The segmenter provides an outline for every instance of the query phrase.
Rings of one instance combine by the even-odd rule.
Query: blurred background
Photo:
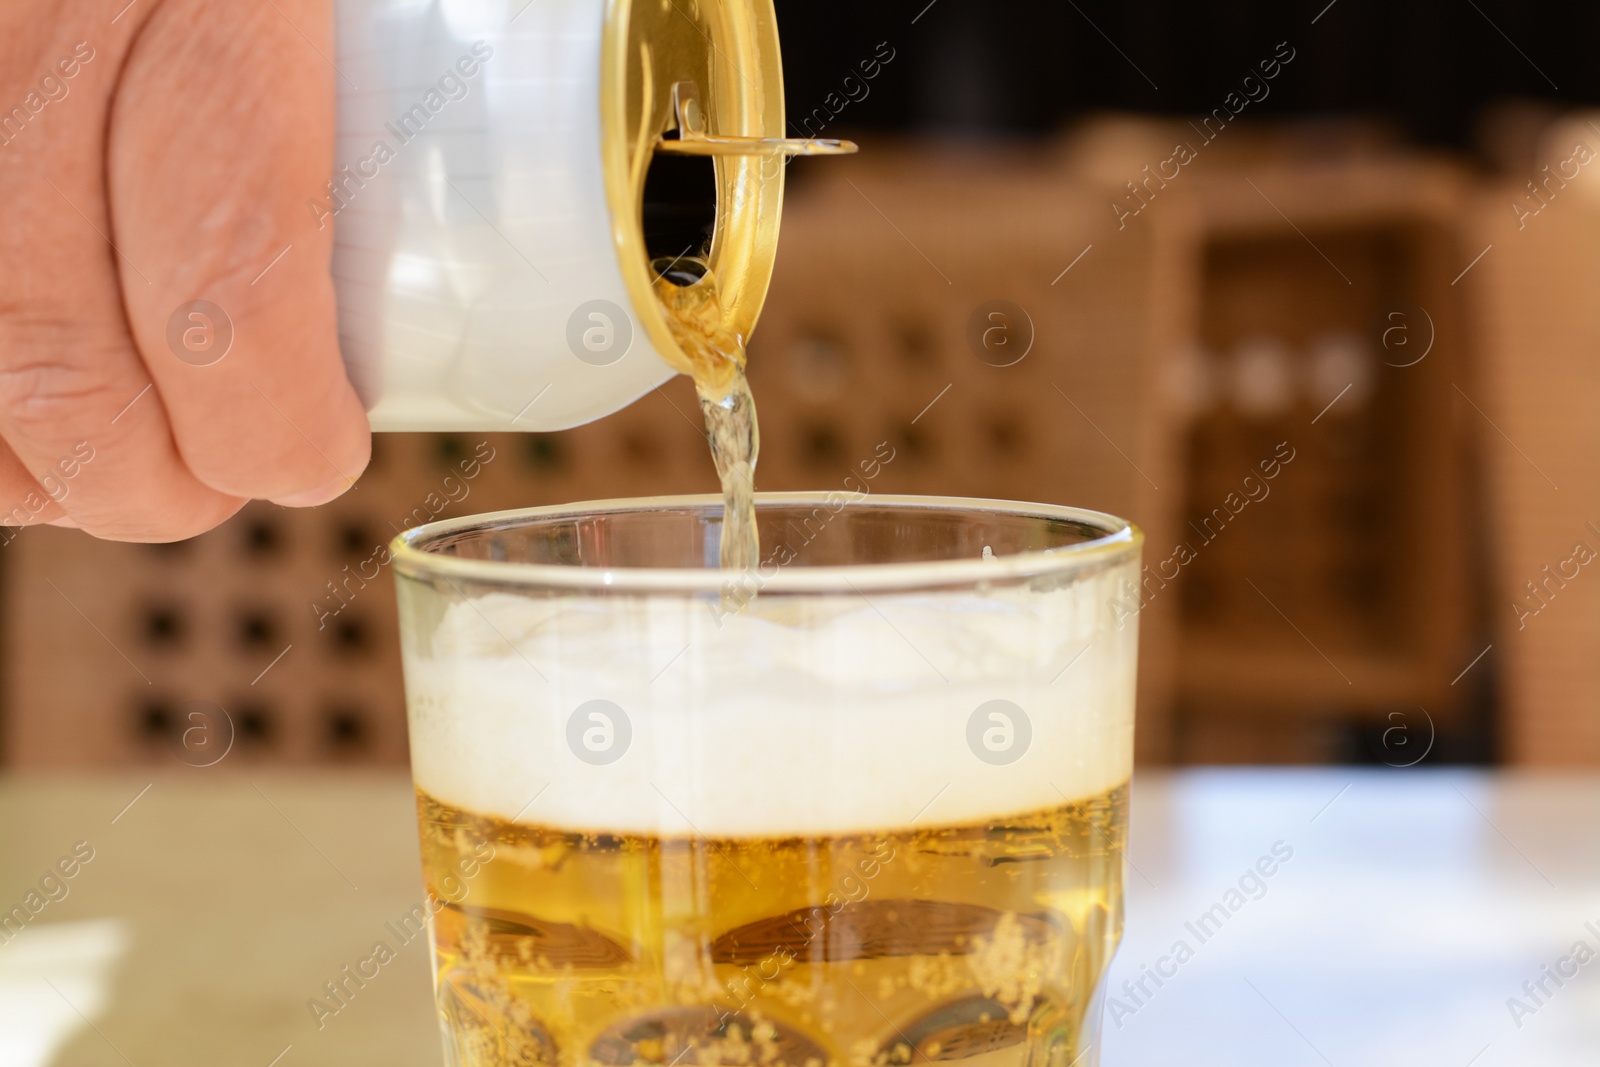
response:
[[[779,0],[792,134],[854,137],[859,157],[795,163],[776,280],[750,356],[764,440],[760,488],[833,490],[886,443],[893,453],[872,491],[1001,497],[1072,504],[1128,516],[1146,529],[1148,571],[1131,599],[1144,631],[1138,752],[1145,765],[1266,763],[1590,765],[1600,763],[1600,567],[1600,510],[1595,491],[1600,402],[1600,69],[1586,52],[1600,36],[1600,7],[1469,2],[1170,3]],[[170,761],[195,708],[226,710],[237,764],[403,764],[407,752],[393,598],[383,545],[400,530],[437,517],[583,499],[715,490],[691,388],[680,379],[605,421],[553,436],[383,435],[357,489],[309,513],[256,504],[213,534],[169,547],[100,544],[69,530],[26,529],[0,549],[0,762],[13,767],[140,765]]]

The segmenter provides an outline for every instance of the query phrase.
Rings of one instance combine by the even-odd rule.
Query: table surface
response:
[[[1600,932],[1600,776],[1330,770],[1202,771],[1142,776],[1135,782],[1126,936],[1109,978],[1103,1062],[1107,1067],[1163,1065],[1575,1067],[1600,1062]],[[347,772],[297,776],[195,770],[182,776],[0,779],[0,910],[45,901],[34,920],[0,948],[0,1063],[10,1067],[129,1067],[363,1065],[437,1067],[441,1060],[431,1005],[426,946],[415,941],[320,1029],[306,1002],[387,934],[384,925],[422,900],[410,785],[401,775]],[[93,856],[69,878],[40,884],[74,848]],[[1546,967],[1574,974],[1533,997],[1523,990]]]

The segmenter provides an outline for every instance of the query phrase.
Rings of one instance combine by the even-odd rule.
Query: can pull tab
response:
[[[749,155],[763,157],[848,155],[858,151],[858,146],[853,142],[837,139],[771,138],[713,135],[706,133],[704,113],[700,105],[698,87],[691,81],[680,81],[673,85],[673,109],[677,123],[675,139],[661,138],[655,146],[657,152],[674,155],[695,156]]]

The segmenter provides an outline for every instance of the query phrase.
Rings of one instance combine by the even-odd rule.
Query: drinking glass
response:
[[[453,520],[409,531],[394,542],[408,706],[438,1010],[451,1067],[545,1064],[879,1067],[925,1061],[1077,1067],[1097,1062],[1101,979],[1120,936],[1136,659],[1139,530],[1118,518],[1062,506],[876,495],[861,492],[758,496],[762,565],[744,574],[718,570],[722,507],[716,498],[671,498],[580,504]]]

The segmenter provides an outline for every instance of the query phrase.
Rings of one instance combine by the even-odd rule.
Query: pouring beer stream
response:
[[[664,354],[673,367],[694,380],[724,501],[724,519],[720,552],[721,565],[728,570],[749,571],[759,563],[760,548],[754,508],[755,472],[759,457],[759,428],[755,405],[746,376],[746,340],[727,322],[719,295],[717,279],[701,248],[694,254],[656,260],[654,290],[677,348]],[[748,156],[775,162],[787,157],[850,154],[858,149],[852,142],[830,139],[797,139],[708,136],[696,86],[680,81],[673,89],[675,128],[654,146],[657,153],[686,156]]]

